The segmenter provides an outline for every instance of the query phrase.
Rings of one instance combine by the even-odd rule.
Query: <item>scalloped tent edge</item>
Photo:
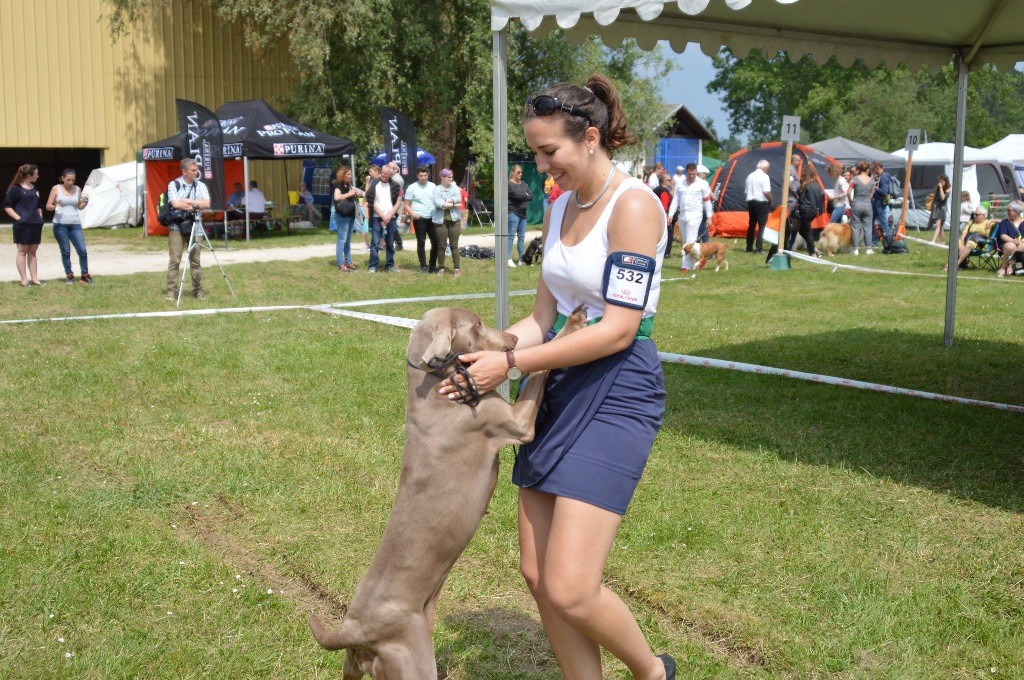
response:
[[[769,55],[784,49],[789,54],[810,54],[819,64],[833,55],[841,65],[849,66],[859,59],[868,66],[905,64],[912,69],[927,68],[933,72],[953,61],[957,72],[956,123],[953,194],[959,195],[963,163],[968,73],[990,63],[1001,69],[1011,68],[1024,57],[1024,36],[1013,17],[1024,16],[1024,0],[905,0],[895,12],[892,0],[858,0],[856,11],[845,12],[838,20],[836,3],[805,0],[491,0],[495,168],[507,165],[507,26],[516,19],[529,31],[544,35],[561,28],[570,40],[580,41],[589,35],[598,35],[606,45],[617,45],[629,37],[645,50],[665,39],[676,53],[683,51],[688,43],[698,43],[705,55],[713,55],[724,45],[740,56],[756,48]],[[507,187],[499,183],[495,188],[495,242],[496,326],[503,329],[509,325],[509,306],[507,260]],[[956,251],[950,248],[943,344],[953,344],[957,272]],[[950,241],[958,237],[958,224],[951,226]]]

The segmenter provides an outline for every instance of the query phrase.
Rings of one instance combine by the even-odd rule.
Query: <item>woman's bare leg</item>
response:
[[[29,282],[26,265],[28,246],[23,244],[17,244],[16,267],[21,279],[22,285],[27,285]]]
[[[27,247],[27,263],[29,276],[32,282],[39,283],[37,271],[37,256],[38,244],[34,244]]]

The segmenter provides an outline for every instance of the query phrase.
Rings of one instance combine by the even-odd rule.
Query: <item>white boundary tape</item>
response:
[[[816,258],[792,251],[784,250],[785,253],[796,259],[817,265],[832,268],[833,273],[840,269],[868,273],[931,278],[946,279],[948,274],[932,274],[921,272],[910,272],[880,269],[837,263],[821,258]],[[984,277],[957,275],[958,280],[969,280],[1004,283],[1014,277]]]
[[[210,309],[99,315],[15,320],[0,320],[0,324],[23,324],[40,322],[124,318],[159,318],[304,309],[339,316],[343,316],[408,328],[414,327],[417,321],[413,319],[354,311],[337,308],[406,302],[449,301],[463,299],[477,299],[493,297],[493,293],[386,299],[317,305],[300,305]],[[821,383],[967,405],[1024,413],[1024,406],[964,398],[792,370],[678,354],[659,352],[659,358],[664,362],[725,369],[767,375],[774,375]],[[817,259],[785,251],[792,256],[815,263],[822,263]],[[512,291],[509,295],[518,296],[532,294],[536,291]],[[867,271],[880,271],[853,267]]]
[[[944,250],[948,250],[948,245],[944,244],[936,243],[915,237],[910,236],[905,234],[904,239],[923,245],[939,248]]]
[[[659,358],[664,362],[733,370],[764,375],[771,375],[799,379],[824,384],[841,386],[911,397],[1024,413],[1024,406],[977,400],[928,392],[824,375],[758,365],[671,353],[659,352]],[[408,328],[414,327],[417,320],[398,317],[335,309],[326,306],[313,309],[331,314],[351,317]]]

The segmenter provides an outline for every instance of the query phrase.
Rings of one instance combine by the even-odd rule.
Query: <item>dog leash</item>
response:
[[[481,397],[477,388],[470,375],[466,364],[458,360],[459,352],[455,351],[441,359],[435,357],[428,361],[427,366],[432,370],[426,371],[443,379],[449,377],[444,371],[452,366],[455,373],[464,379],[465,387],[455,380],[451,381],[465,404],[474,409],[479,403]],[[423,370],[411,362],[407,359],[408,365],[419,370]]]

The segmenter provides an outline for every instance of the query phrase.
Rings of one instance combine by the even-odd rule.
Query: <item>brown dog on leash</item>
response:
[[[449,572],[473,536],[493,494],[498,474],[498,449],[505,445],[531,441],[548,371],[531,374],[514,405],[493,391],[480,396],[464,393],[464,404],[438,393],[439,382],[459,371],[458,355],[478,351],[507,351],[515,348],[516,337],[484,325],[478,315],[460,308],[431,309],[412,331],[407,353],[406,441],[397,495],[381,543],[365,576],[358,585],[340,628],[328,631],[315,615],[308,620],[317,643],[329,650],[348,649],[343,674],[344,680],[356,680],[368,673],[377,680],[425,680],[438,677],[431,631],[438,595]],[[587,324],[582,306],[572,313],[560,335],[580,329]]]
[[[830,223],[825,226],[822,232],[817,243],[817,250],[824,252],[825,255],[830,257],[834,255],[838,252],[850,252],[852,249],[852,230],[851,225],[839,223]]]
[[[695,269],[703,269],[710,258],[715,257],[716,261],[715,272],[719,271],[722,266],[727,270],[729,269],[729,264],[726,258],[728,247],[725,243],[709,241],[704,243],[687,243],[683,245],[683,252],[689,255],[693,258],[699,260],[698,266]]]

